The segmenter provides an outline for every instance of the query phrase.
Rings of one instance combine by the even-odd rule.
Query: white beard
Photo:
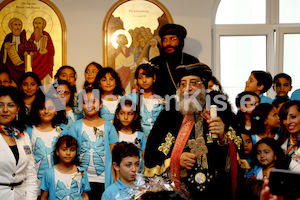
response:
[[[206,95],[205,88],[203,85],[202,88],[198,90],[190,97],[186,94],[186,99],[184,94],[181,94],[180,89],[180,87],[177,91],[177,95],[178,95],[180,99],[179,106],[179,110],[183,115],[190,114],[197,114],[201,112],[203,110],[206,103]]]

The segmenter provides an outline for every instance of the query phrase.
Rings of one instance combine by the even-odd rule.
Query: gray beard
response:
[[[180,89],[181,88],[177,89],[177,95],[178,95],[180,99],[179,106],[179,110],[182,115],[191,114],[198,114],[204,109],[206,102],[206,96],[205,87],[203,86],[201,90],[196,91],[195,93],[200,93],[196,95],[194,95],[189,98],[188,97],[184,98],[186,96],[183,94],[181,94]]]

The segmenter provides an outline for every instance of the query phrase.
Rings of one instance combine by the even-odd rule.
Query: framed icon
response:
[[[107,13],[103,25],[103,63],[104,67],[111,67],[115,69],[120,77],[122,84],[122,86],[125,90],[127,94],[130,93],[131,87],[134,83],[134,74],[137,67],[143,60],[148,61],[155,57],[160,55],[160,50],[161,42],[158,32],[161,26],[168,23],[173,23],[172,17],[166,7],[156,0],[120,0],[113,5]]]
[[[0,42],[1,46],[0,63],[0,67],[9,71],[14,81],[17,82],[22,73],[29,71],[35,72],[39,77],[43,84],[50,84],[52,80],[53,75],[59,67],[66,64],[66,25],[62,14],[56,6],[49,0],[4,0],[0,5]]]

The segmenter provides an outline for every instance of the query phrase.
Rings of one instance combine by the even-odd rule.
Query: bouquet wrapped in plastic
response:
[[[182,193],[182,197],[183,195],[185,200],[189,198],[189,194],[184,184],[181,185],[181,188],[176,188],[174,182],[171,181],[170,175],[169,173],[165,173],[159,176],[150,177],[150,178],[142,174],[138,173],[136,176],[136,179],[135,186],[130,188],[125,192],[129,195],[127,199],[134,200],[141,200],[143,194],[151,192],[170,191],[176,191]],[[115,199],[124,199],[121,194],[117,194]]]

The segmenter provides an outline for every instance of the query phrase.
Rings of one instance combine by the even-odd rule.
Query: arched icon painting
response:
[[[159,48],[160,50],[160,38],[158,34],[158,31],[160,27],[167,23],[173,23],[172,18],[167,9],[159,2],[155,0],[120,0],[111,7],[105,18],[103,25],[103,63],[104,67],[111,67],[115,69],[120,77],[122,82],[122,86],[125,90],[126,94],[130,93],[131,88],[134,83],[134,76],[135,70],[140,63],[144,60],[148,61],[155,57],[160,55]]]
[[[38,75],[43,84],[50,84],[52,80],[53,75],[59,67],[66,63],[66,26],[62,15],[53,3],[48,0],[5,0],[0,5],[0,43],[1,47],[0,58],[0,69],[8,70],[16,84],[22,74],[29,71],[32,71]]]

